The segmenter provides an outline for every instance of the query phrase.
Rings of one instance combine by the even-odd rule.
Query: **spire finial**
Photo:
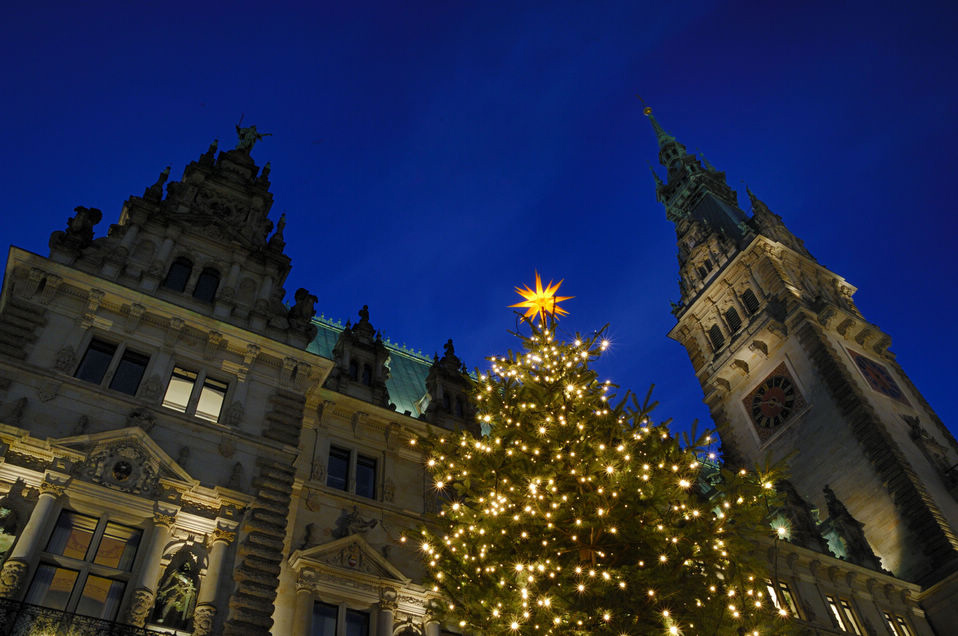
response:
[[[656,135],[660,149],[670,143],[677,143],[675,138],[663,129],[652,114],[652,108],[646,104],[644,100],[639,95],[635,95],[643,105],[643,114],[648,117],[652,125]],[[684,147],[682,149],[684,152]]]

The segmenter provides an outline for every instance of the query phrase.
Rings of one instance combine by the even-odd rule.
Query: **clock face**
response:
[[[894,378],[884,365],[851,350],[846,350],[872,389],[899,401],[905,404],[910,404],[908,400]]]
[[[796,412],[805,406],[805,402],[788,369],[783,362],[744,399],[743,403],[760,437],[763,441],[767,439]]]

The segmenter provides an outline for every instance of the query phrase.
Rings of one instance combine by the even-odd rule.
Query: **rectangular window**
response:
[[[75,373],[76,378],[96,384],[100,384],[103,380],[117,348],[115,344],[107,343],[97,339],[92,339]]]
[[[841,630],[845,632],[852,633],[858,636],[862,636],[862,631],[854,611],[850,604],[846,599],[835,597],[830,595],[826,595],[826,600],[833,617]]]
[[[769,596],[775,606],[779,611],[780,615],[784,616],[799,617],[793,593],[786,582],[779,581],[777,588],[771,580],[767,580],[766,585]]]
[[[338,626],[342,624],[344,636],[370,636],[370,620],[369,613],[321,602],[315,602],[313,606],[312,621],[310,636],[336,636]]]
[[[883,616],[885,619],[890,632],[895,636],[914,636],[914,633],[903,616],[898,615],[894,615],[887,611],[883,611]]]
[[[203,419],[214,422],[218,421],[219,417],[226,394],[228,388],[228,384],[220,381],[205,377],[196,410],[196,416]]]
[[[182,412],[186,412],[192,392],[196,382],[197,373],[180,368],[175,366],[164,397],[163,406],[169,408]]]
[[[228,383],[205,376],[202,372],[192,371],[175,365],[163,401],[163,406],[180,412],[189,414],[208,421],[218,422],[229,386]]]
[[[351,451],[339,447],[331,446],[329,456],[329,463],[327,475],[327,486],[336,489],[345,491],[348,489],[349,477],[349,470]]]
[[[73,377],[99,385],[101,385],[108,374],[119,347],[117,345],[94,338],[90,342]],[[108,388],[135,396],[148,364],[150,357],[132,350],[124,349],[113,371]]]
[[[358,610],[346,609],[345,615],[346,636],[369,636],[370,627],[369,624],[369,614]]]
[[[149,360],[149,356],[126,349],[123,353],[111,380],[109,388],[115,390],[120,391],[129,395],[135,395],[145,372]]]
[[[336,626],[338,614],[338,606],[317,602],[313,606],[311,636],[336,636]]]
[[[65,509],[60,515],[44,551],[47,560],[56,562],[41,562],[25,595],[25,602],[102,619],[115,620],[143,531]]]
[[[375,486],[376,478],[376,459],[368,457],[362,455],[358,455],[356,465],[356,494],[365,498],[375,499],[376,495],[376,490]]]

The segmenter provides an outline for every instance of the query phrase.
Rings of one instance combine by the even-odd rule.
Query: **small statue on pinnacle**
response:
[[[239,140],[235,149],[250,152],[257,141],[261,140],[266,136],[271,136],[271,133],[259,133],[255,125],[244,127],[240,126],[242,119],[239,123],[235,125],[237,135]]]

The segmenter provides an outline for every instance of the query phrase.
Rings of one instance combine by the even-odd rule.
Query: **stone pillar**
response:
[[[314,601],[314,587],[316,579],[316,572],[311,569],[305,569],[299,573],[296,585],[296,594],[292,630],[292,636],[306,636],[310,633],[311,625],[312,609]]]
[[[440,636],[440,624],[434,617],[427,615],[425,622],[425,636]]]
[[[193,636],[206,636],[213,633],[213,624],[216,612],[215,599],[223,568],[224,554],[228,546],[235,538],[235,532],[225,530],[217,527],[211,535],[211,545],[209,551],[207,571],[206,575],[201,583],[193,616],[194,626]]]
[[[19,593],[25,581],[26,576],[40,549],[42,540],[47,536],[47,530],[59,508],[59,501],[65,486],[45,481],[39,485],[40,497],[0,573],[0,598],[15,598]]]
[[[395,612],[397,608],[397,603],[398,595],[396,590],[392,588],[382,588],[380,591],[380,597],[377,627],[377,635],[391,636],[393,632]]]
[[[134,590],[131,602],[127,611],[126,623],[139,627],[143,627],[154,604],[157,584],[161,571],[162,558],[175,522],[175,513],[158,512],[154,514],[154,527],[147,550],[147,559],[139,578],[134,583]]]

